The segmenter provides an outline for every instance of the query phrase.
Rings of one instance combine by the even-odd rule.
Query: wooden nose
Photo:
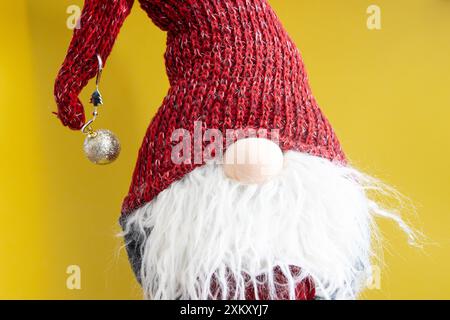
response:
[[[224,173],[229,178],[245,184],[260,184],[268,181],[280,173],[283,168],[284,158],[282,151],[277,144],[270,140],[262,138],[249,138],[242,139],[229,146],[225,153]]]

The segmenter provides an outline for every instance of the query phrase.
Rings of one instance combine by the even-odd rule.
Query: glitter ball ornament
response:
[[[120,143],[117,137],[110,131],[105,129],[101,129],[88,134],[84,142],[84,151],[88,159],[92,162],[96,164],[102,165],[109,164],[115,161],[118,157],[120,153],[121,149]]]

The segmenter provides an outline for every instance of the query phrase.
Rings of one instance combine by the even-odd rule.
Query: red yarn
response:
[[[257,282],[256,286],[251,283],[249,277],[244,275],[244,278],[247,284],[245,291],[245,300],[256,300],[256,289],[258,293],[258,300],[271,300],[271,296],[268,288],[266,275],[257,276]],[[275,291],[276,291],[278,300],[289,300],[289,290],[287,278],[279,267],[275,267],[273,271]],[[306,278],[297,285],[295,289],[295,294],[296,300],[314,300],[316,296],[315,284],[311,278]],[[236,281],[230,274],[228,281],[228,286],[227,290],[228,292],[227,299],[232,300],[236,293]],[[222,292],[213,275],[213,285],[211,289],[211,296],[217,299],[222,296]],[[297,277],[300,275],[300,268],[292,266],[290,270],[292,276]]]
[[[140,4],[155,24],[167,32],[166,67],[171,86],[168,93],[148,129],[141,147],[128,196],[124,200],[122,214],[128,214],[149,202],[175,182],[200,165],[194,164],[175,165],[171,159],[171,134],[176,129],[183,128],[193,132],[195,121],[202,121],[204,129],[219,129],[224,133],[229,129],[280,129],[280,146],[283,151],[294,150],[326,158],[333,161],[345,162],[345,156],[331,126],[320,110],[311,92],[303,62],[300,54],[266,0],[139,0]],[[132,7],[133,0],[86,0],[81,19],[81,28],[75,31],[68,53],[55,84],[55,96],[58,107],[58,116],[63,124],[73,129],[81,129],[85,120],[83,108],[77,96],[97,71],[96,53],[106,61],[121,26]]]
[[[83,106],[78,98],[81,91],[96,74],[98,70],[98,62],[96,56],[98,53],[105,62],[110,53],[123,22],[130,12],[134,0],[86,0],[82,13],[80,23],[80,28],[75,30],[67,55],[56,79],[54,90],[55,99],[58,107],[58,111],[57,115],[64,125],[72,129],[77,130],[81,129],[85,122],[85,116]]]

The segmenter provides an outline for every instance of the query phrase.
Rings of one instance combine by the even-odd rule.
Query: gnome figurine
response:
[[[369,197],[367,190],[381,190],[376,181],[350,166],[333,129],[319,108],[312,94],[301,55],[283,27],[267,0],[139,0],[140,4],[154,23],[167,33],[166,67],[170,85],[168,93],[150,124],[140,149],[130,189],[123,203],[120,221],[131,265],[147,299],[211,299],[266,300],[355,299],[371,275],[372,243],[376,215],[394,219],[409,232],[398,216],[391,213]],[[134,0],[85,0],[79,28],[75,30],[66,58],[56,80],[55,93],[59,118],[65,126],[78,130],[85,126],[85,116],[78,96],[87,83],[98,71],[97,55],[106,62],[121,27],[132,8]]]

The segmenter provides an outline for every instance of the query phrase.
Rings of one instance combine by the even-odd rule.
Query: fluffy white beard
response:
[[[140,239],[140,252],[142,256],[139,275],[146,299],[198,299],[203,300],[212,298],[212,281],[219,287],[222,296],[213,298],[223,299],[230,298],[230,274],[233,281],[232,299],[245,299],[245,289],[249,284],[257,288],[258,276],[265,275],[271,299],[277,299],[273,269],[278,266],[287,279],[286,288],[291,299],[295,299],[295,284],[309,276],[315,281],[317,296],[326,299],[353,299],[364,286],[367,278],[371,276],[371,260],[375,253],[371,241],[377,233],[374,217],[379,216],[394,219],[409,236],[413,237],[412,232],[398,216],[385,210],[368,196],[368,190],[387,195],[390,191],[373,179],[350,167],[337,164],[324,159],[296,152],[287,152],[285,156],[285,165],[281,174],[269,182],[261,185],[242,185],[225,177],[221,166],[210,163],[193,171],[164,191],[155,199],[126,218],[123,235],[128,239]],[[301,267],[301,274],[293,276],[289,270],[290,265]]]

